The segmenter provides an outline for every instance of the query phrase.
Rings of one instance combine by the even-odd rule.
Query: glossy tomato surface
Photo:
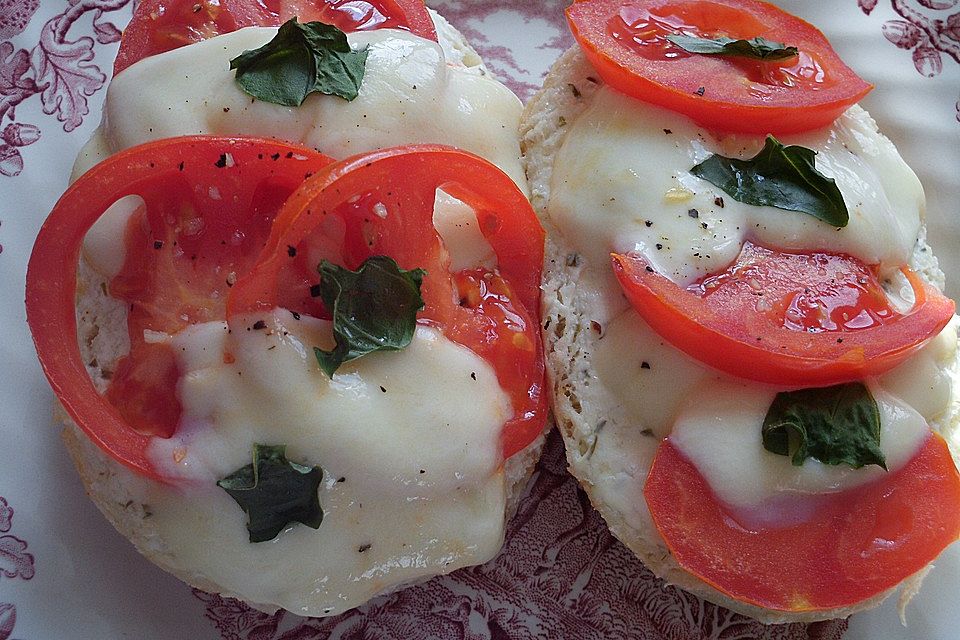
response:
[[[27,316],[43,370],[65,409],[92,441],[114,458],[146,476],[160,478],[144,451],[151,435],[170,435],[179,419],[179,407],[173,386],[178,376],[175,358],[166,345],[148,342],[144,332],[174,333],[189,324],[224,318],[227,294],[234,281],[252,267],[268,234],[272,220],[286,199],[307,177],[331,162],[329,158],[310,150],[271,140],[195,136],[154,141],[116,154],[88,171],[63,194],[40,230],[27,270]],[[76,335],[77,266],[85,234],[108,207],[125,196],[138,196],[143,202],[126,224],[126,259],[120,272],[108,285],[109,295],[128,304],[129,355],[121,360],[104,398],[94,388],[75,341],[67,338]]]
[[[322,258],[354,270],[371,255],[388,255],[404,269],[425,268],[422,293],[426,306],[418,320],[437,327],[450,339],[471,349],[494,366],[501,387],[510,395],[515,414],[502,431],[504,457],[508,457],[521,450],[542,432],[546,423],[543,351],[538,322],[544,232],[526,198],[507,175],[481,158],[454,148],[431,145],[414,145],[360,155],[329,166],[308,181],[290,198],[277,218],[261,258],[248,275],[236,283],[229,300],[228,316],[279,307],[322,317],[326,312],[312,292],[318,283],[317,265]],[[450,257],[432,223],[437,188],[465,202],[475,211],[481,232],[497,254],[497,267],[450,272]]]
[[[280,24],[296,16],[300,22],[317,21],[335,25],[343,31],[348,32],[386,28],[405,30],[430,40],[437,40],[435,27],[423,0],[266,0],[267,7],[279,15]]]
[[[796,497],[807,504],[808,518],[782,527],[752,525],[719,501],[699,471],[667,439],[661,444],[643,491],[657,528],[675,558],[684,569],[735,600],[769,609],[799,613],[834,609],[855,605],[891,589],[929,564],[960,535],[960,478],[947,444],[940,435],[931,433],[916,455],[904,467],[866,485],[831,494]]]
[[[27,314],[43,369],[68,413],[95,443],[114,458],[145,475],[162,480],[145,453],[150,437],[171,435],[179,423],[180,409],[175,390],[179,375],[175,355],[167,344],[149,337],[174,334],[188,326],[279,305],[294,311],[330,317],[312,291],[319,282],[317,264],[325,258],[354,269],[371,255],[390,255],[404,268],[427,268],[423,295],[428,304],[420,319],[490,362],[516,411],[503,430],[504,456],[515,454],[541,434],[546,422],[543,352],[538,329],[539,281],[543,255],[543,232],[523,193],[498,168],[467,152],[436,146],[409,147],[377,152],[335,164],[316,152],[275,141],[197,136],[149,143],[117,154],[89,171],[61,198],[40,232],[28,269]],[[130,353],[118,362],[104,397],[96,393],[75,343],[62,337],[75,334],[76,266],[86,232],[111,204],[131,194],[143,199],[127,220],[124,265],[107,286],[107,293],[127,306]],[[437,187],[473,206],[483,234],[496,252],[498,267],[449,271],[450,258],[433,225],[433,206]],[[390,213],[381,219],[378,205]]]
[[[651,327],[674,346],[707,365],[739,377],[788,388],[828,386],[883,373],[895,367],[941,331],[953,316],[956,304],[905,266],[902,271],[913,290],[915,300],[912,308],[903,313],[892,307],[875,272],[850,256],[821,252],[795,253],[772,250],[747,242],[737,260],[727,269],[684,288],[655,271],[643,257],[635,255],[613,255],[613,269],[629,302]]]
[[[431,40],[437,40],[434,25],[422,0],[142,0],[136,7],[132,20],[124,31],[114,68],[114,75],[143,58],[250,26],[277,26],[296,16],[300,22],[319,21],[334,25],[346,32],[384,28],[402,29]]]
[[[786,134],[827,126],[847,108],[867,94],[872,87],[842,62],[820,30],[768,3],[756,0],[579,0],[567,9],[567,18],[574,35],[591,64],[608,84],[627,95],[685,114],[702,125],[721,131]],[[666,38],[672,35],[718,38],[748,39],[760,37],[800,49],[798,57],[766,63],[749,58],[689,53]]]

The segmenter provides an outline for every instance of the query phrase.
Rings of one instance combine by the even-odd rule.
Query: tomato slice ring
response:
[[[145,453],[151,437],[132,429],[116,408],[97,392],[84,366],[76,340],[70,338],[77,335],[76,311],[77,267],[85,233],[111,204],[130,194],[142,197],[147,210],[176,220],[184,204],[222,219],[248,211],[254,216],[272,216],[275,211],[249,210],[263,187],[273,194],[266,201],[281,202],[303,181],[305,174],[316,172],[332,160],[311,150],[271,140],[195,136],[157,141],[122,151],[91,169],[64,193],[40,230],[28,265],[26,303],[27,317],[43,371],[68,414],[95,444],[117,461],[152,479],[165,480]],[[225,166],[228,156],[233,166]]]
[[[666,439],[660,446],[643,490],[655,525],[675,558],[684,569],[733,599],[768,609],[795,612],[821,611],[851,606],[889,590],[933,561],[945,547],[960,538],[960,478],[947,445],[939,434],[932,433],[910,463],[872,483],[836,494],[816,496],[816,508],[808,521],[780,528],[745,527],[717,498],[697,469]]]
[[[873,88],[847,67],[816,28],[768,3],[755,0],[577,0],[566,12],[571,29],[590,63],[610,86],[635,98],[682,113],[705,126],[724,131],[785,134],[825,127]],[[759,36],[799,48],[800,55],[788,61],[762,63],[742,58],[691,54],[666,40],[667,35],[689,35],[705,38],[725,37],[750,39]]]
[[[914,290],[915,304],[907,314],[900,314],[889,307],[876,274],[849,256],[819,252],[804,254],[773,251],[747,242],[736,262],[721,273],[684,289],[656,272],[642,256],[612,254],[612,266],[631,305],[658,334],[696,360],[732,375],[788,388],[826,386],[854,381],[891,370],[944,328],[953,315],[956,304],[905,266],[902,271]]]
[[[440,328],[448,338],[473,350],[493,365],[501,385],[510,394],[515,413],[503,430],[503,450],[505,459],[525,447],[543,431],[546,419],[543,351],[537,319],[544,233],[525,196],[505,174],[483,159],[458,149],[434,145],[414,145],[360,155],[329,166],[305,183],[287,202],[278,216],[261,258],[248,275],[236,283],[228,302],[228,320],[242,313],[265,311],[278,305],[294,311],[323,315],[308,292],[318,281],[316,267],[322,257],[353,269],[372,255],[390,255],[403,269],[426,268],[422,291],[426,306],[418,320]],[[450,260],[432,222],[437,188],[473,207],[482,233],[496,253],[498,265],[494,270],[472,269],[453,274],[449,270]]]
[[[438,41],[435,28],[423,0],[142,0],[137,6],[131,21],[124,31],[114,68],[114,76],[141,59],[250,26],[278,26],[296,15],[301,23],[316,20],[332,24],[346,32],[387,28],[406,30],[427,39]]]

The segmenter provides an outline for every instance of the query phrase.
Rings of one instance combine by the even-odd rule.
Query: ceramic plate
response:
[[[308,620],[285,614],[267,616],[230,601],[190,589],[144,560],[108,525],[85,496],[51,417],[52,396],[35,359],[23,308],[25,266],[39,225],[65,186],[76,153],[99,122],[105,88],[120,32],[131,12],[129,0],[0,0],[0,319],[0,609],[0,639],[302,640],[327,638],[428,640],[565,638],[589,640],[604,638],[727,640],[754,638],[879,640],[956,638],[960,627],[960,546],[946,551],[907,610],[908,627],[899,625],[894,598],[878,610],[844,621],[767,628],[660,584],[612,538],[564,468],[561,443],[553,437],[510,530],[503,554],[487,565],[433,580],[332,619]],[[919,175],[927,190],[929,238],[947,273],[950,295],[960,294],[960,24],[960,0],[784,0],[778,3],[823,29],[849,65],[877,87],[864,103]],[[492,68],[525,100],[535,91],[552,60],[572,42],[561,16],[566,1],[493,0],[437,0],[430,2],[467,35]]]

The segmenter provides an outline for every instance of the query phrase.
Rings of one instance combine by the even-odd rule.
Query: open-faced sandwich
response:
[[[579,45],[562,56],[525,112],[520,134],[534,205],[547,231],[543,327],[557,422],[566,443],[569,465],[614,533],[660,577],[709,600],[768,622],[839,618],[877,604],[901,583],[908,596],[932,561],[960,535],[960,479],[955,461],[957,337],[953,303],[942,295],[943,276],[923,237],[924,194],[917,178],[857,101],[872,88],[841,61],[819,30],[769,4],[752,0],[581,0],[566,12]]]
[[[301,21],[282,21],[259,2],[157,2],[143,1],[124,37],[102,127],[79,160],[74,180],[41,229],[28,269],[27,313],[42,366],[66,414],[64,437],[91,498],[116,528],[158,565],[197,587],[241,598],[259,608],[317,616],[337,614],[383,592],[492,558],[500,548],[507,519],[539,454],[547,418],[538,318],[543,232],[526,198],[516,133],[520,101],[490,77],[460,36],[418,1],[305,2]],[[197,34],[213,37],[172,50],[167,45]],[[345,34],[327,22],[348,28],[378,28]]]

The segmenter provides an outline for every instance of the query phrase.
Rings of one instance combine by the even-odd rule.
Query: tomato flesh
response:
[[[242,313],[267,310],[278,305],[297,312],[323,315],[310,291],[320,282],[315,268],[323,258],[353,269],[373,255],[389,255],[404,269],[423,268],[427,271],[421,293],[426,305],[417,320],[439,328],[446,337],[473,350],[493,366],[501,386],[510,395],[515,414],[502,429],[503,457],[509,457],[534,440],[546,425],[543,352],[537,320],[544,234],[527,200],[508,177],[489,163],[464,151],[433,145],[414,145],[358,156],[328,167],[303,185],[281,210],[260,260],[251,272],[233,288],[228,304],[228,319]],[[494,270],[476,269],[450,273],[450,259],[432,223],[435,195],[438,188],[467,203],[476,213],[480,229],[497,254],[498,267]]]
[[[114,67],[114,76],[141,59],[250,26],[272,26],[280,23],[259,3],[246,0],[142,0],[136,7],[131,21],[124,30]]]
[[[278,26],[294,16],[301,22],[318,20],[334,25],[346,32],[386,28],[406,30],[427,39],[437,40],[434,25],[422,0],[143,0],[137,5],[133,18],[124,32],[114,67],[114,76],[140,59],[250,26]]]
[[[436,41],[437,37],[434,25],[422,0],[267,0],[267,6],[276,8],[280,23],[296,16],[300,22],[319,21],[334,25],[346,32],[351,32],[384,28],[397,29],[409,31],[424,38]]]
[[[842,62],[819,30],[767,3],[754,0],[579,0],[567,9],[568,22],[586,57],[604,80],[614,88],[633,97],[682,113],[705,126],[724,131],[784,134],[824,127],[873,88]],[[729,37],[734,39],[761,37],[799,48],[799,56],[770,63],[740,57],[691,54],[666,39],[671,35],[684,35],[705,38]]]
[[[720,502],[698,470],[666,439],[660,446],[644,488],[645,498],[656,526],[677,562],[687,571],[732,598],[767,609],[794,612],[820,611],[851,606],[887,591],[926,566],[960,536],[960,478],[945,440],[936,433],[930,435],[918,453],[900,470],[889,473],[872,483],[838,493],[808,497],[817,503],[806,521],[778,528],[750,526],[739,521],[736,514]]]
[[[132,338],[140,338],[137,344],[132,344],[130,352],[119,360],[104,396],[109,403],[115,407],[130,428],[141,434],[166,438],[173,435],[180,421],[182,409],[176,390],[181,373],[176,360],[176,354],[171,346],[161,343],[150,344],[142,342],[142,331],[138,334],[131,330]]]
[[[695,359],[731,375],[788,388],[824,386],[850,382],[894,368],[942,330],[953,316],[955,304],[905,266],[902,271],[912,287],[916,302],[905,315],[892,308],[874,271],[850,256],[823,252],[793,253],[772,250],[746,242],[737,260],[726,270],[683,288],[656,272],[642,256],[614,254],[611,264],[631,305],[658,334]]]
[[[144,330],[173,333],[191,323],[224,318],[225,301],[231,282],[252,266],[269,231],[271,221],[285,199],[309,175],[332,161],[312,150],[270,140],[197,136],[162,140],[120,152],[89,170],[61,197],[41,229],[29,263],[27,277],[27,316],[43,370],[65,409],[91,440],[116,460],[149,477],[163,479],[144,452],[151,435],[169,435],[179,419],[180,410],[172,386],[178,378],[175,361],[168,349],[145,341]],[[127,229],[126,259],[119,275],[109,283],[109,293],[127,304],[131,351],[119,364],[105,397],[98,394],[88,375],[75,341],[67,338],[76,335],[76,270],[85,233],[109,206],[129,194],[141,197],[145,206],[133,214]],[[109,401],[124,402],[120,411]]]
[[[460,271],[454,275],[456,293],[459,297],[459,306],[453,308],[454,315],[444,332],[455,342],[469,347],[493,366],[501,386],[511,392],[515,416],[504,428],[502,442],[505,459],[519,452],[542,432],[546,423],[546,395],[543,389],[542,371],[530,365],[542,360],[543,356],[536,311],[525,308],[517,302],[517,294],[506,280],[497,273],[486,270],[477,269]]]

